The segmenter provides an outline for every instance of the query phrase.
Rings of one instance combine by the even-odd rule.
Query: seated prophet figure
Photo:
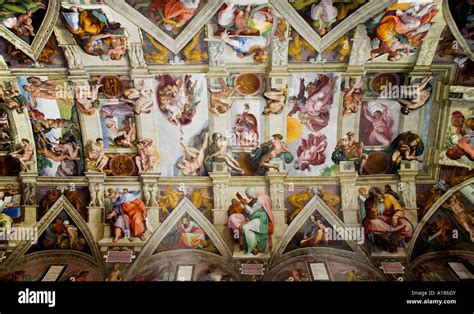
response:
[[[219,37],[236,52],[238,57],[243,58],[248,56],[252,56],[254,61],[258,63],[265,63],[268,59],[268,53],[267,49],[272,40],[273,36],[276,32],[276,20],[269,5],[265,4],[252,6],[252,4],[248,4],[245,9],[229,1],[222,10],[218,11],[216,20],[219,27],[215,35]]]
[[[145,237],[146,225],[145,220],[147,212],[147,209],[144,203],[139,196],[139,192],[129,192],[128,189],[123,189],[121,193],[120,191],[114,198],[113,208],[111,213],[106,216],[106,219],[110,219],[113,221],[114,231],[114,235],[113,242],[116,243],[121,237],[125,237],[131,241],[132,241],[132,237],[138,237],[140,240],[145,241]]]
[[[381,248],[392,253],[397,252],[398,242],[403,241],[407,242],[413,235],[413,226],[405,217],[405,211],[395,197],[389,194],[384,194],[378,187],[374,187],[369,190],[369,196],[365,202],[366,216],[363,222],[366,235],[376,244],[381,244]]]
[[[200,4],[200,0],[155,0],[148,6],[153,15],[160,15],[162,18],[162,22],[165,29],[169,31],[175,31],[180,28],[184,26],[195,14]]]
[[[125,54],[127,41],[122,29],[118,23],[111,23],[105,15],[100,10],[87,10],[81,7],[72,6],[68,10],[64,10],[62,13],[64,23],[69,32],[77,36],[84,51],[90,55],[99,56],[105,60],[120,60]]]
[[[242,225],[244,247],[247,254],[252,254],[257,255],[259,252],[266,253],[271,249],[271,235],[273,232],[273,226],[274,222],[273,217],[271,200],[269,196],[265,194],[257,193],[255,188],[250,187],[245,190],[245,193],[248,199],[243,198],[239,193],[237,197],[244,208],[246,213],[248,216],[248,222]]]

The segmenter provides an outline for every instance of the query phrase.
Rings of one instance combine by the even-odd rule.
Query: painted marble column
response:
[[[419,165],[417,161],[402,161],[400,170],[398,170],[398,174],[400,178],[399,190],[400,190],[402,199],[405,205],[405,217],[416,227],[418,223],[417,209],[416,198],[416,178],[418,174],[418,169]]]
[[[105,173],[95,172],[86,172],[85,175],[88,181],[90,196],[91,201],[88,206],[88,226],[95,240],[97,241],[101,240],[104,236],[105,231],[105,223],[104,218],[105,214],[104,199],[105,187],[104,182],[106,177]],[[107,235],[110,237],[111,232]],[[110,231],[110,225],[109,228]]]
[[[158,180],[161,173],[149,172],[147,173],[141,173],[140,176],[142,184],[143,200],[147,208],[147,226],[150,232],[154,232],[158,228],[160,224],[160,209],[157,198],[159,193]]]
[[[369,56],[370,40],[366,28],[364,24],[359,24],[356,28],[354,36],[352,40],[352,46],[350,58],[348,68],[346,72],[346,76],[365,76],[365,70],[364,68]]]
[[[357,202],[355,183],[358,176],[353,161],[347,162],[341,162],[338,169],[337,173],[337,177],[339,178],[341,190],[341,200],[342,208],[343,220],[346,225],[350,227],[357,226],[359,225],[358,218],[358,212],[359,210]]]
[[[224,58],[225,44],[222,40],[210,37],[206,40],[208,44],[209,58],[209,70],[207,74],[208,84],[210,89],[217,90],[221,89],[220,79],[227,80],[228,74],[225,64]],[[230,138],[230,129],[227,125],[227,114],[209,114],[209,131],[210,135],[216,132],[222,133],[228,138]]]
[[[134,42],[128,44],[127,56],[130,66],[130,75],[133,80],[149,78],[150,76],[148,71],[146,62],[144,57],[143,44],[142,42]]]
[[[13,128],[14,141],[13,148],[15,149],[19,147],[22,139],[26,139],[29,141],[30,145],[35,146],[35,142],[30,120],[27,108],[22,108],[24,109],[22,113],[18,113],[16,110],[6,109],[8,112],[12,128]],[[5,72],[0,69],[0,85],[5,89],[9,89],[12,87],[17,91],[21,90],[20,89],[15,77],[11,76],[7,77],[2,75],[9,73],[9,71]],[[35,155],[32,161],[27,162],[28,166],[28,171],[33,173],[37,172],[37,154],[35,148],[34,155]],[[0,68],[2,68],[1,64]]]
[[[289,76],[288,69],[288,64],[289,36],[289,27],[287,22],[283,20],[279,23],[286,23],[284,31],[284,40],[280,40],[277,36],[274,37],[271,44],[271,69],[270,76],[272,80],[272,85],[281,85],[278,81],[279,78],[285,77]]]
[[[97,108],[93,114],[89,115],[84,114],[78,111],[79,121],[80,122],[83,147],[88,148],[88,143],[92,142],[95,143],[97,138],[103,138],[102,129],[100,118],[100,108]],[[82,88],[84,92],[91,92],[92,87],[89,83],[88,78],[86,79],[75,79],[71,80],[72,83]],[[95,162],[85,162],[85,171],[95,171]],[[84,151],[86,154],[86,149]]]
[[[431,65],[435,56],[438,45],[446,25],[442,10],[441,9],[443,0],[434,0],[434,2],[439,11],[433,19],[429,30],[427,34],[423,39],[421,44],[415,66],[411,75],[423,76],[427,76],[431,75]]]
[[[228,218],[227,214],[227,210],[230,205],[230,201],[228,197],[229,193],[229,189],[228,187],[231,176],[226,170],[228,168],[223,165],[214,165],[217,163],[214,163],[213,166],[214,171],[209,173],[210,178],[211,177],[213,185],[214,207],[213,211],[214,221],[214,225],[228,246],[231,251],[233,251],[233,246],[234,242],[228,229],[226,225]],[[217,169],[221,169],[221,171],[216,171]]]
[[[209,136],[217,132],[223,134],[229,142],[232,136],[231,131],[231,126],[228,125],[228,114],[231,113],[223,114],[219,114],[209,113]],[[222,79],[226,80],[228,77],[219,77],[215,76],[217,77],[212,77],[208,79],[209,84],[209,88],[216,90],[220,90],[221,86],[219,82]],[[210,98],[210,92],[209,95]]]
[[[37,208],[36,193],[38,174],[37,172],[30,172],[26,173],[22,171],[19,175],[19,178],[22,184],[22,208],[24,212],[24,220],[22,223],[23,226],[28,227],[35,225],[37,222]]]
[[[75,44],[64,44],[58,46],[62,47],[62,48],[68,64],[69,71],[69,75],[70,79],[87,79],[88,75],[85,69],[80,52],[80,47]]]
[[[268,171],[266,175],[267,182],[269,183],[269,187],[270,195],[272,202],[272,210],[274,221],[274,232],[272,237],[272,241],[273,247],[275,247],[288,227],[286,216],[287,210],[285,207],[284,195],[285,187],[284,183],[287,175],[287,172]]]

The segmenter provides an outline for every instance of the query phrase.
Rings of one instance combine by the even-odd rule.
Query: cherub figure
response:
[[[95,84],[92,88],[90,95],[84,91],[84,86],[79,86],[74,83],[73,87],[74,93],[75,103],[80,112],[84,114],[89,116],[94,114],[97,110],[98,92],[102,85],[100,84]]]
[[[125,91],[124,94],[127,98],[121,100],[132,105],[136,114],[140,114],[142,113],[147,114],[151,113],[151,110],[153,105],[153,101],[151,96],[153,92],[150,88],[145,90],[143,87],[140,91],[135,88],[132,88]]]
[[[240,87],[239,85],[233,88],[231,88],[226,84],[225,80],[221,78],[219,81],[221,88],[220,90],[216,91],[209,90],[210,94],[210,107],[209,111],[214,114],[222,114],[227,112],[231,108],[232,104],[232,97],[236,90],[236,89]]]
[[[240,166],[238,162],[232,155],[228,150],[226,139],[224,135],[220,133],[214,133],[212,136],[212,142],[209,148],[209,153],[206,158],[206,160],[210,159],[213,161],[219,162],[223,161],[232,169],[243,175],[244,170]]]
[[[137,143],[137,147],[139,154],[139,156],[134,157],[140,173],[145,172],[153,170],[154,166],[158,164],[160,156],[156,148],[152,139],[143,139]]]
[[[10,109],[15,110],[19,114],[23,113],[24,109],[23,111],[22,97],[19,92],[15,90],[15,89],[12,83],[9,90],[0,87],[0,101],[5,104],[6,107]]]
[[[34,163],[34,147],[29,143],[31,142],[27,139],[23,138],[21,141],[21,146],[19,149],[12,152],[9,155],[20,162],[22,172],[28,172],[28,163]]]
[[[191,147],[187,149],[181,140],[180,144],[182,148],[183,156],[183,160],[177,163],[176,166],[177,168],[182,170],[184,175],[197,176],[199,169],[203,166],[205,158],[205,152],[208,147],[209,135],[206,131],[203,144],[199,150],[195,148]]]

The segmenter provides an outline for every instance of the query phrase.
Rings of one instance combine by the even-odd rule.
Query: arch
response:
[[[94,271],[95,273],[94,279],[98,280],[102,280],[105,276],[104,269],[98,267],[97,262],[89,255],[85,254],[81,252],[73,251],[66,251],[55,250],[53,251],[42,251],[33,253],[23,257],[19,260],[5,268],[3,268],[0,274],[0,277],[3,277],[7,275],[20,268],[26,267],[49,262],[53,261],[58,264],[64,262],[65,265],[72,260],[77,264],[81,264],[87,267],[90,271]]]
[[[200,262],[206,262],[210,264],[219,265],[224,270],[230,273],[236,280],[241,280],[237,266],[225,260],[220,256],[208,252],[197,250],[180,250],[178,251],[168,251],[159,253],[149,257],[146,259],[145,263],[142,263],[142,267],[136,268],[131,267],[123,274],[126,281],[133,280],[137,276],[148,272],[155,268],[160,262],[165,264],[173,261],[177,262],[173,266],[171,273],[176,273],[177,264],[181,262],[188,264],[187,259],[197,263]],[[187,260],[183,260],[184,254]]]
[[[76,225],[84,237],[91,251],[92,258],[95,262],[96,267],[100,269],[101,273],[105,272],[104,264],[101,261],[101,256],[97,245],[94,240],[94,238],[82,216],[66,198],[63,194],[59,199],[55,202],[48,212],[33,226],[36,230],[38,236],[40,236],[61,211],[65,211]],[[5,262],[6,267],[10,266],[17,260],[19,260],[25,257],[34,256],[39,252],[27,254],[28,251],[35,242],[31,240],[26,241],[22,241],[14,251],[10,254]],[[47,250],[53,254],[58,254],[66,252],[68,250]],[[84,257],[90,256],[88,254],[80,253]]]
[[[49,39],[55,28],[57,19],[58,19],[61,5],[61,0],[49,0],[49,1],[46,13],[39,29],[34,37],[31,45],[27,43],[21,39],[17,36],[9,29],[2,25],[0,27],[0,37],[4,38],[18,49],[25,53],[29,57],[35,60],[38,58]]]
[[[410,262],[411,260],[413,251],[415,247],[416,242],[421,232],[425,225],[429,220],[432,217],[442,204],[454,194],[463,188],[470,185],[474,183],[474,178],[472,178],[454,187],[449,190],[435,202],[419,223],[416,228],[414,234],[409,243],[408,250],[407,261]]]
[[[474,60],[474,52],[470,47],[468,43],[464,38],[455,21],[450,10],[449,4],[449,0],[445,0],[444,2],[443,0],[442,7],[443,15],[448,26],[450,30],[459,44],[466,55],[472,60]]]
[[[464,259],[474,261],[474,252],[457,250],[452,250],[448,251],[444,251],[432,252],[421,255],[414,259],[409,265],[408,269],[406,270],[407,278],[410,279],[416,269],[430,261],[439,260],[444,260],[452,258],[453,259]]]
[[[325,220],[326,219],[334,227],[346,229],[347,227],[339,218],[324,202],[319,196],[315,195],[306,205],[295,219],[291,223],[282,236],[272,255],[270,262],[270,266],[276,264],[283,254],[285,249],[291,240],[314,212],[315,211],[319,212]],[[371,263],[366,252],[365,252],[361,246],[357,245],[355,241],[346,241],[345,241],[356,254],[364,258],[367,262]],[[294,251],[299,251],[303,249],[298,249]]]
[[[331,248],[316,247],[314,248],[306,248],[293,251],[286,254],[276,263],[274,263],[264,277],[263,281],[271,281],[286,267],[298,261],[307,261],[313,258],[323,261],[331,261],[349,264],[365,270],[370,273],[375,275],[375,280],[386,281],[386,279],[379,269],[375,267],[358,254],[353,252],[340,250]]]
[[[362,24],[382,11],[391,5],[397,2],[397,0],[373,0],[368,2],[352,14],[346,18],[332,30],[322,37],[304,20],[288,1],[274,0],[270,0],[271,5],[283,16],[285,16],[290,25],[318,52],[322,52],[328,48],[332,44],[346,34],[358,24]]]
[[[16,110],[9,109],[5,107],[4,109],[7,111],[9,120],[11,123],[11,127],[14,132],[14,142],[13,146],[17,145],[23,138],[28,139],[30,143],[34,148],[34,160],[36,162],[29,166],[32,172],[37,172],[37,159],[36,142],[34,138],[33,131],[27,108],[25,107],[22,113],[19,114]],[[18,92],[20,89],[15,77],[11,77],[10,79],[0,81],[4,87],[8,81]]]
[[[148,260],[154,256],[159,255],[164,253],[153,254],[159,245],[172,229],[176,226],[180,219],[185,214],[189,214],[190,217],[193,218],[206,233],[210,239],[214,244],[222,256],[223,260],[231,264],[235,267],[237,267],[234,260],[232,258],[232,254],[223,239],[213,225],[209,221],[192,203],[189,199],[184,198],[170,214],[163,224],[160,225],[150,238],[135,262],[129,269],[128,273],[132,273],[148,264]],[[194,250],[185,250],[189,252]]]
[[[199,14],[196,14],[185,28],[181,31],[179,35],[174,39],[169,36],[154,23],[145,17],[125,1],[105,0],[103,2],[118,12],[123,16],[133,22],[137,26],[145,31],[152,36],[172,52],[176,54],[182,50],[186,45],[216,13],[225,2],[224,0],[216,0],[208,1],[206,5],[200,10]]]

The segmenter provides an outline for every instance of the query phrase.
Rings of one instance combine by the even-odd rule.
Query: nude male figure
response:
[[[21,142],[21,148],[10,153],[9,155],[16,159],[20,162],[22,172],[26,172],[28,171],[28,167],[27,162],[32,161],[33,161],[34,155],[34,148],[30,143],[28,139],[22,139]]]
[[[283,141],[283,136],[279,134],[275,134],[272,136],[272,140],[262,144],[260,147],[271,146],[271,149],[260,159],[259,166],[270,169],[271,168],[279,170],[279,166],[269,162],[273,159],[276,158],[283,152],[291,153],[291,152],[287,145]]]

